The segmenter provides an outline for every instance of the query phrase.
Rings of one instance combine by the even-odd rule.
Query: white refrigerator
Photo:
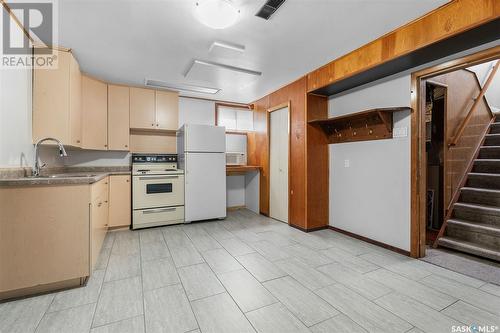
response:
[[[188,222],[212,219],[221,219],[226,217],[226,188],[225,127],[212,126],[208,125],[184,124],[177,133],[177,144],[178,162],[179,168],[184,170],[185,176],[185,221]]]

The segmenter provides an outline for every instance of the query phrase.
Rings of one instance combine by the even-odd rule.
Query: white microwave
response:
[[[238,152],[226,152],[226,165],[247,165],[247,155],[246,153]]]

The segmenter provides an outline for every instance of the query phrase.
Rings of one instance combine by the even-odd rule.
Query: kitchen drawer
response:
[[[149,227],[160,225],[176,224],[184,222],[184,206],[177,206],[175,207],[170,207],[158,208],[139,210],[134,210],[133,215],[133,225],[134,229]]]

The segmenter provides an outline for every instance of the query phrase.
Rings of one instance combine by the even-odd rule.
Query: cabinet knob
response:
[[[154,127],[155,124],[152,124],[150,125]]]
[[[157,128],[159,125],[160,124],[156,124]]]
[[[128,146],[129,145],[125,145],[123,146],[127,148]]]
[[[76,143],[80,143],[81,141],[80,140],[76,140]]]
[[[127,183],[131,181],[129,180],[128,178],[126,181]]]
[[[108,147],[107,143],[106,145],[105,143],[104,147]]]

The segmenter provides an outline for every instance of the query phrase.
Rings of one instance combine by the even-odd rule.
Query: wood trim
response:
[[[307,233],[321,230],[328,229],[329,229],[329,226],[322,226],[311,228],[304,228],[297,225],[290,224],[288,225],[294,228]]]
[[[248,132],[252,132],[250,131],[236,131],[230,130],[232,131],[227,131],[224,133],[229,134],[240,135],[244,135],[248,136]]]
[[[290,109],[290,101],[286,102],[285,102],[272,107],[267,110],[268,113],[276,111],[282,109],[286,107],[289,107]]]
[[[308,74],[308,92],[317,90],[336,82],[366,71],[394,59],[404,56],[428,46],[493,21],[500,16],[500,8],[495,0],[454,0],[437,8],[422,16],[349,53],[342,56]]]
[[[270,193],[270,185],[271,181],[270,172],[270,147],[271,143],[270,130],[270,114],[275,111],[280,110],[284,108],[288,108],[288,194],[287,192],[288,200],[288,209],[287,224],[290,225],[290,218],[291,206],[290,204],[291,200],[290,196],[291,172],[291,133],[290,129],[291,123],[291,100],[288,100],[288,102],[281,103],[275,106],[271,107],[267,109],[267,121],[268,153],[267,168],[269,171],[269,180],[267,186],[267,193]],[[270,217],[270,195],[268,196],[269,215]]]
[[[343,234],[363,241],[392,251],[406,256],[410,256],[410,252],[387,244],[382,242],[377,241],[363,236],[346,231],[329,225],[328,228],[329,229]]]
[[[441,64],[420,70],[411,74],[411,107],[415,111],[411,113],[411,163],[410,167],[411,173],[411,205],[410,242],[411,248],[410,252],[411,256],[417,258],[425,256],[426,243],[425,239],[426,223],[425,219],[426,197],[425,191],[426,187],[426,167],[425,144],[425,116],[421,113],[425,112],[425,108],[421,104],[421,95],[425,79],[481,63],[487,62],[500,57],[500,45],[468,56],[449,61]]]

